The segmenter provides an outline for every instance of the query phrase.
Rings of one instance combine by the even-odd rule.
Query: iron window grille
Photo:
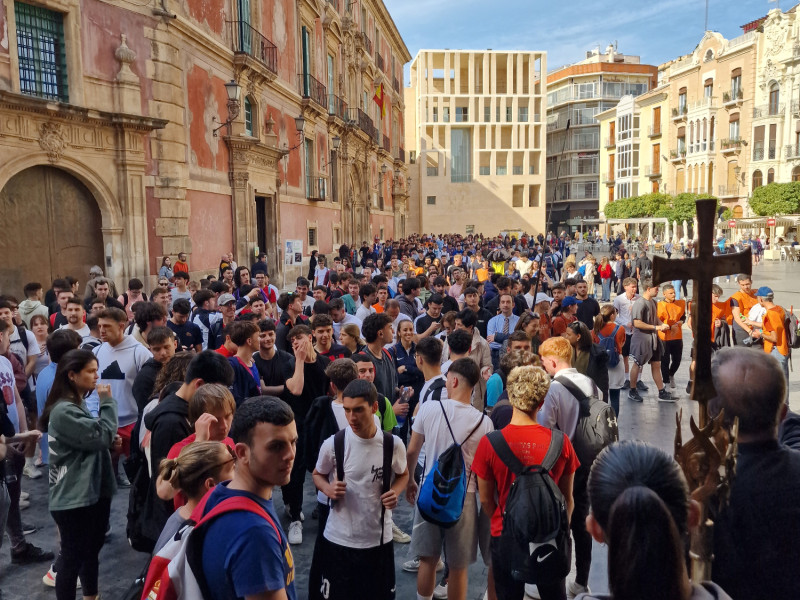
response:
[[[63,19],[63,14],[16,1],[15,6],[20,82],[20,89],[22,93],[57,101],[68,102],[68,90],[66,56]]]

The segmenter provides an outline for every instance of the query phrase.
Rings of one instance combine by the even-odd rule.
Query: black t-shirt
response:
[[[477,327],[481,336],[485,339],[487,336],[487,332],[488,322],[494,315],[485,308],[480,308],[476,314],[478,319],[477,323]]]
[[[304,424],[307,413],[315,398],[325,395],[329,388],[329,379],[325,374],[325,370],[330,363],[330,359],[317,353],[316,361],[309,363],[304,363],[304,385],[302,393],[298,395],[287,393],[287,401],[293,410],[295,415],[295,419],[300,426]]]
[[[594,317],[600,313],[600,305],[596,300],[588,296],[582,303],[578,305],[577,311],[576,315],[579,321],[583,322],[591,331],[594,325]]]
[[[189,321],[179,326],[168,319],[167,325],[175,334],[178,341],[178,351],[187,351],[192,349],[198,344],[202,345],[203,339],[202,333],[199,327],[195,324]]]
[[[429,314],[425,313],[416,320],[415,325],[415,330],[418,335],[424,332],[434,323],[441,323],[441,317],[434,319]]]
[[[349,358],[352,353],[346,346],[334,343],[328,351],[324,353],[319,353],[320,355],[328,358],[332,361],[341,358]]]
[[[289,353],[276,348],[276,352],[272,359],[267,360],[258,353],[253,354],[255,364],[262,379],[266,387],[285,385],[286,381],[293,376],[295,359],[293,355]]]

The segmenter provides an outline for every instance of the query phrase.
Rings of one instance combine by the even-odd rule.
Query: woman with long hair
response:
[[[394,362],[398,375],[398,386],[403,387],[409,387],[413,389],[413,394],[409,399],[409,411],[412,415],[419,398],[419,394],[424,384],[424,376],[416,364],[416,345],[414,341],[415,335],[413,322],[409,320],[403,320],[398,324],[395,344],[389,353],[394,357]],[[402,428],[401,439],[406,440],[410,420],[406,419]]]
[[[600,302],[610,302],[610,296],[611,284],[614,273],[608,257],[603,256],[599,267],[597,270],[601,280],[602,292]]]
[[[117,405],[111,394],[110,385],[98,385],[98,363],[93,353],[86,350],[72,350],[63,356],[59,362],[41,420],[42,429],[48,431],[50,454],[49,510],[58,527],[61,539],[61,550],[55,570],[58,574],[55,584],[57,600],[74,600],[77,580],[80,576],[84,600],[96,600],[98,593],[98,557],[104,542],[109,519],[111,500],[116,490],[116,481],[111,459],[112,443],[117,451],[122,441],[117,434]],[[96,388],[99,396],[99,418],[95,418],[86,406],[85,397]]]
[[[251,280],[249,267],[241,265],[243,266],[238,266],[234,272],[233,283],[234,281],[234,288],[233,295],[238,299],[243,296],[242,291],[242,287],[246,285],[251,286]]]
[[[164,278],[170,281],[174,280],[174,274],[170,257],[165,255],[162,260],[162,264],[159,270],[158,276],[161,278]]]
[[[616,354],[617,365],[610,366],[611,356],[609,356],[608,370],[609,403],[619,417],[619,405],[620,391],[625,382],[624,364],[622,358],[622,349],[626,339],[624,327],[616,325],[617,310],[611,303],[601,306],[600,313],[595,317],[592,338],[596,344],[602,345],[606,339],[613,338],[613,347]]]
[[[159,470],[159,478],[181,492],[186,499],[186,503],[175,511],[168,519],[155,546],[153,554],[158,553],[175,535],[189,518],[194,510],[205,494],[219,483],[232,479],[234,473],[235,457],[230,449],[223,443],[216,441],[192,442],[182,449],[177,457],[162,459]]]
[[[595,540],[608,545],[608,577],[610,594],[601,597],[611,600],[730,600],[729,596],[712,582],[691,582],[686,567],[686,554],[690,528],[699,524],[699,507],[690,498],[687,484],[677,463],[664,452],[641,441],[626,440],[612,445],[602,451],[593,464],[588,482],[591,511],[586,520],[587,529]],[[587,593],[576,596],[582,600],[601,598]]]
[[[366,346],[366,342],[361,337],[359,327],[354,323],[349,323],[342,326],[339,336],[339,343],[347,347],[351,352],[352,355],[363,351]]]
[[[591,333],[588,327],[581,321],[574,321],[568,325],[562,336],[569,341],[574,350],[573,366],[580,373],[592,379],[602,393],[602,399],[608,403],[608,356],[598,345],[593,342]]]

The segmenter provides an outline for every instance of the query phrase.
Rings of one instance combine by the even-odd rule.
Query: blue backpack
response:
[[[466,473],[466,468],[461,447],[475,432],[483,421],[483,414],[476,425],[461,443],[457,443],[443,405],[440,400],[440,405],[449,431],[453,440],[453,444],[440,454],[436,463],[422,483],[417,500],[417,506],[421,515],[425,520],[443,528],[450,528],[458,522],[462,513],[469,479]]]
[[[616,325],[611,335],[607,337],[604,337],[598,333],[598,337],[600,341],[599,345],[607,354],[609,358],[607,367],[612,368],[619,364],[619,355],[616,349],[616,335],[621,325]]]

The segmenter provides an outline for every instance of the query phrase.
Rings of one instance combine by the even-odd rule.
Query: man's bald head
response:
[[[782,369],[776,360],[763,352],[742,347],[720,349],[712,357],[711,373],[717,397],[710,406],[710,413],[715,416],[721,409],[725,409],[725,421],[730,422],[738,416],[740,434],[757,437],[776,437],[778,425],[782,417],[786,387],[786,383]]]

